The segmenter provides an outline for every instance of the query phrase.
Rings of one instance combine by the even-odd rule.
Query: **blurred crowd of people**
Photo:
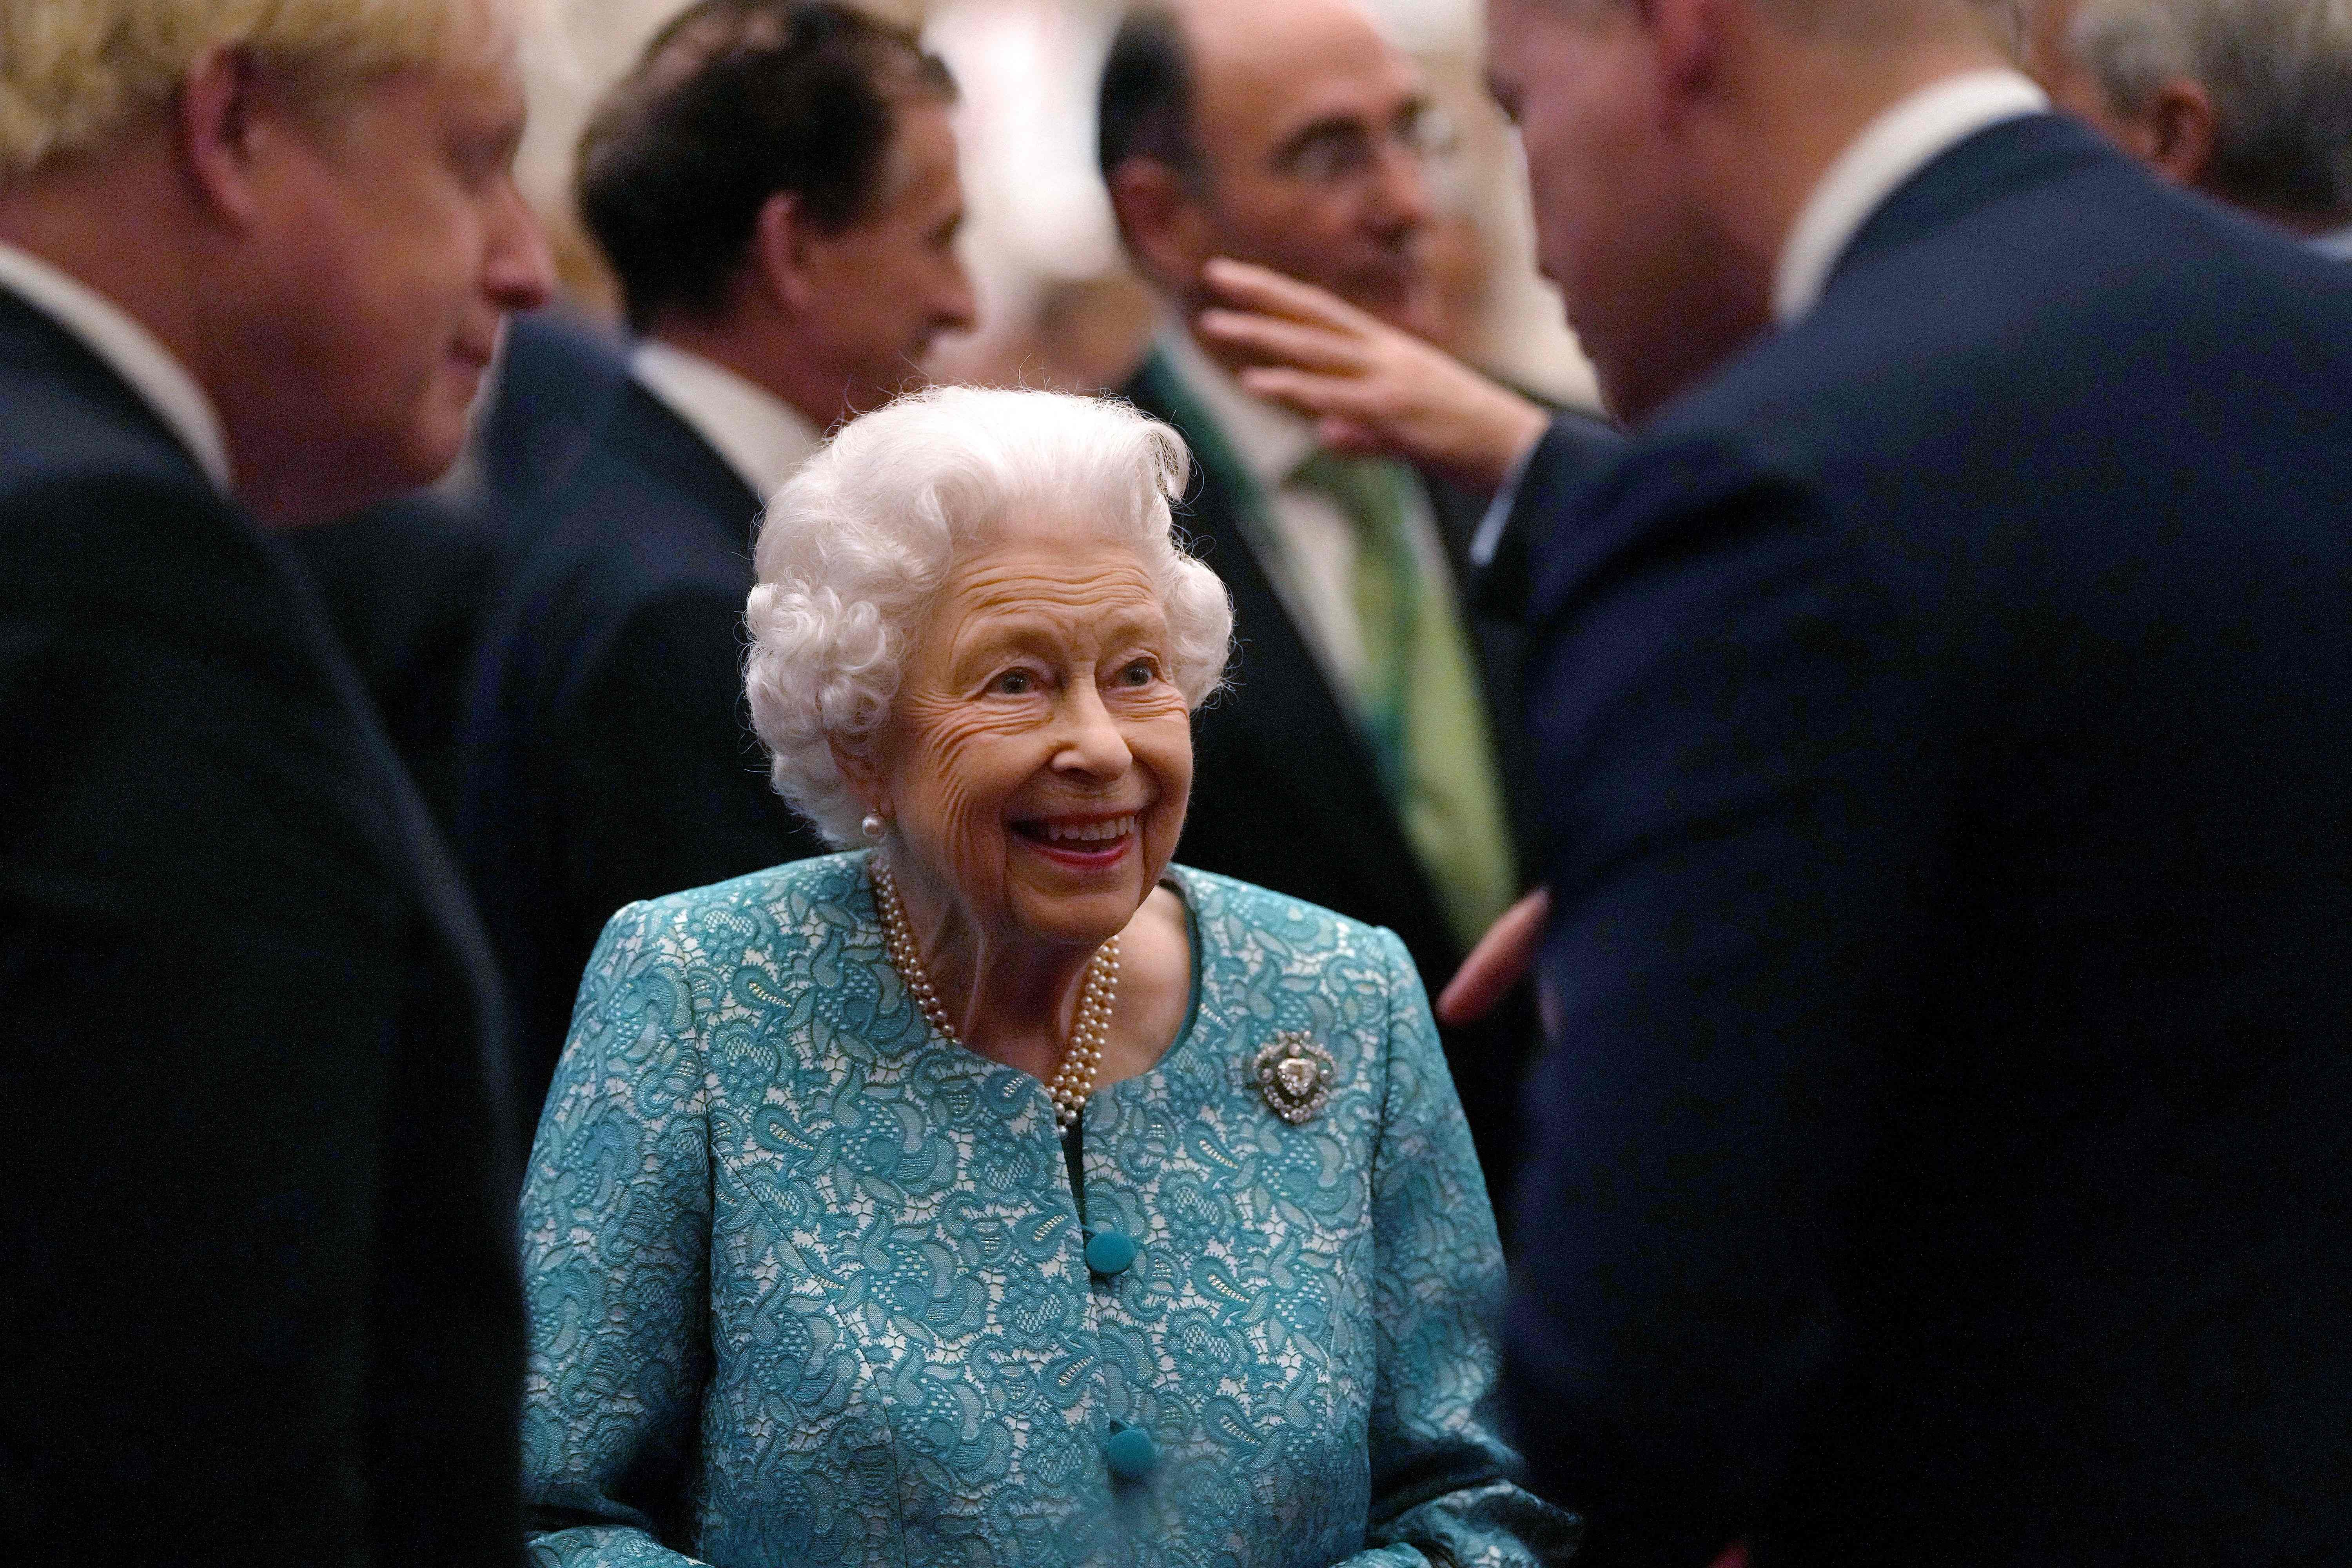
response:
[[[2352,1523],[2341,1226],[2352,1080],[2352,11],[2346,0],[1488,0],[1479,75],[1520,139],[1533,247],[1582,349],[1546,376],[1476,330],[1493,270],[1458,191],[1463,95],[1351,0],[1171,0],[1103,17],[1085,97],[1120,264],[1032,290],[1007,321],[968,269],[966,89],[920,21],[834,0],[690,0],[669,14],[583,118],[562,213],[535,213],[518,183],[531,17],[509,0],[0,0],[0,1318],[21,1353],[0,1408],[0,1532],[30,1560],[280,1563],[1213,1562],[1241,1563],[2322,1563]],[[1053,742],[1003,794],[1010,706],[1045,688]],[[965,677],[988,637],[1030,661]]]

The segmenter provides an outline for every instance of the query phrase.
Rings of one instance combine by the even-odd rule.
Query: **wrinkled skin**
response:
[[[1129,931],[1118,1036],[1103,1082],[1148,1067],[1174,1034],[1190,981],[1181,906],[1158,886],[1181,835],[1192,775],[1190,714],[1171,678],[1168,621],[1144,566],[1130,548],[1060,520],[1012,521],[965,554],[939,595],[908,658],[891,718],[863,756],[843,756],[860,795],[891,824],[886,849],[929,969],[967,1045],[1045,1077],[1055,1060],[1087,960],[1110,937]],[[1092,824],[1132,816],[1133,829],[1073,854],[1040,841],[1048,825]]]

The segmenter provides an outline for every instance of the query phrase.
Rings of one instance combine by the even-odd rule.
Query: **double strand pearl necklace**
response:
[[[1116,1002],[1119,964],[1119,938],[1115,935],[1100,947],[1089,963],[1075,1027],[1047,1087],[1059,1131],[1068,1132],[1096,1086]],[[869,854],[868,866],[890,959],[929,1024],[950,1044],[962,1045],[929,978],[890,870],[878,853]]]

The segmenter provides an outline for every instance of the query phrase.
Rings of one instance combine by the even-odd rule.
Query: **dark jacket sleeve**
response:
[[[1483,564],[1475,565],[1468,595],[1480,615],[1517,624],[1525,618],[1533,584],[1533,573],[1549,529],[1566,511],[1568,501],[1625,449],[1624,437],[1612,426],[1583,414],[1558,413],[1496,503],[1504,509],[1500,532]]]
[[[300,630],[299,610],[244,523],[201,487],[125,478],[22,488],[0,504],[0,1075],[9,1127],[0,1144],[0,1328],[14,1354],[0,1407],[0,1532],[26,1560],[338,1564],[415,1544],[440,1562],[512,1561],[515,1493],[510,1431],[513,1285],[502,1270],[480,1281],[480,1316],[442,1292],[439,1273],[387,1262],[388,1205],[417,1205],[442,1234],[436,1258],[473,1258],[480,1235],[450,1236],[427,1172],[478,1165],[424,1124],[394,1136],[386,1121],[427,1089],[419,1115],[438,1116],[447,1086],[404,1079],[416,1045],[399,1034],[415,978],[417,909],[390,870],[345,707]],[[468,1477],[429,1529],[382,1531],[388,1463],[418,1452],[396,1410],[414,1401],[444,1439],[433,1462]],[[471,1027],[431,1045],[476,1065]],[[449,1331],[443,1358],[424,1337],[428,1321]],[[474,1191],[466,1215],[479,1230],[488,1200]],[[450,1374],[410,1378],[420,1357]]]
[[[1916,819],[1930,764],[1915,660],[1884,595],[1805,488],[1733,451],[1664,450],[1610,479],[1548,562],[1536,603],[1542,645],[1530,705],[1549,794],[1554,915],[1538,976],[1553,1044],[1528,1085],[1533,1148],[1519,1195],[1520,1251],[1507,1334],[1519,1429],[1540,1489],[1589,1516],[1591,1563],[1698,1568],[1756,1523],[1779,1472],[1839,1373],[1849,1308],[1840,1277],[1857,1174],[1874,1138],[1874,1093],[1893,990],[1915,951]]]

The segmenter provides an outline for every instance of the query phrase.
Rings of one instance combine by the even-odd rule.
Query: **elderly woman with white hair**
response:
[[[779,790],[848,852],[630,907],[614,917],[593,959],[531,1160],[522,1225],[531,1330],[524,1462],[542,1563],[1187,1563],[1257,1568],[1538,1563],[1565,1554],[1575,1522],[1521,1490],[1486,1415],[1501,1263],[1488,1202],[1415,973],[1395,936],[1250,886],[1171,866],[1190,786],[1190,715],[1220,683],[1232,623],[1223,585],[1175,540],[1169,508],[1188,470],[1175,435],[1121,405],[1040,393],[933,390],[852,423],[774,500],[760,538],[748,687]]]

